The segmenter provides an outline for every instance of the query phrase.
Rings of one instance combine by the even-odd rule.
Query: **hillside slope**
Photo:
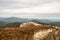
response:
[[[0,31],[0,40],[60,40],[59,37],[60,39],[60,33],[59,35],[60,31],[60,28],[57,26],[46,25],[34,23],[35,22],[29,22],[21,24],[19,27],[6,28],[1,28]]]

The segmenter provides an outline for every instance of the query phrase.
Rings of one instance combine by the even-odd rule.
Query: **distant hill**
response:
[[[12,17],[7,17],[9,18],[4,17],[0,17],[0,27],[6,25],[6,24],[10,24],[15,22],[19,23],[20,22],[28,22],[32,21],[33,22],[37,22],[43,24],[48,24],[55,25],[59,25],[60,27],[60,20],[56,19],[57,20],[53,19],[40,19],[28,18],[24,18]]]
[[[31,19],[23,18],[14,17],[10,17],[8,18],[0,19],[0,21],[4,21],[11,22],[22,22],[29,21]]]
[[[0,17],[0,21],[4,21],[13,22],[27,22],[32,20],[36,20],[40,22],[48,23],[53,22],[60,22],[60,20],[56,19],[40,19],[28,18],[24,18],[12,17],[4,18],[6,17]]]
[[[60,26],[60,22],[53,22],[49,24],[54,25]]]
[[[2,20],[6,17],[0,17],[0,20]]]
[[[9,23],[4,26],[5,27],[18,27],[21,26],[19,25],[23,23],[19,22],[12,22],[14,23]]]
[[[52,22],[60,22],[60,19],[48,19]]]
[[[51,21],[52,20],[44,19],[34,19],[30,21],[36,21],[44,23],[50,23]]]
[[[24,18],[12,17],[8,17],[10,18],[1,18],[0,21],[4,21],[11,22],[28,22],[34,20],[32,21],[37,21],[45,23],[47,23],[52,22],[50,20],[46,19],[36,19]]]
[[[0,21],[0,27],[2,27],[9,23],[10,22]]]

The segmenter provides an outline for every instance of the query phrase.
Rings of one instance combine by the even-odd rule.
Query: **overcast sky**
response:
[[[60,18],[60,0],[0,0],[0,17],[20,17],[27,18],[25,17],[32,18],[48,18],[53,19],[51,18],[58,19]]]

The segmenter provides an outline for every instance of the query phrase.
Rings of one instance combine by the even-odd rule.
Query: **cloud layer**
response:
[[[60,0],[0,0],[0,16],[8,17],[7,16],[16,16],[16,17],[34,17],[34,18],[40,18],[41,17],[41,18],[45,18],[46,17],[52,18],[53,17],[53,18],[57,18],[58,17],[59,18],[60,17],[59,13],[60,14]],[[54,15],[52,15],[53,13]],[[50,17],[49,15],[51,15]],[[55,14],[54,14],[55,13]],[[58,13],[58,14],[57,13]],[[58,15],[59,15],[59,16]]]

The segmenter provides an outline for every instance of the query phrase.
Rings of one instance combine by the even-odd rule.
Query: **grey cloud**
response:
[[[7,8],[11,8],[9,9],[13,8],[11,9],[18,8],[25,8],[34,6],[38,5],[49,2],[54,1],[56,0],[0,0],[0,7]]]
[[[36,17],[58,17],[59,18],[60,17],[60,13],[50,13],[52,14],[48,13],[50,14],[46,13],[44,14],[35,14]]]
[[[57,7],[56,8],[57,11],[60,10],[60,5],[59,5],[60,3],[59,2],[60,2],[60,0],[0,0],[0,17],[1,15],[4,16],[5,14],[6,16],[9,15],[10,16],[12,15],[13,16],[13,15],[16,16],[16,15],[20,15],[20,16],[23,15],[24,16],[25,15],[31,16],[32,15],[32,16],[36,16],[36,17],[60,17],[60,14],[58,14],[56,13],[54,14],[52,13],[51,15],[49,12],[48,14],[42,14],[42,13],[40,14],[40,13],[37,14],[37,13],[31,13],[31,14],[30,13],[19,13],[19,11],[15,9],[31,8],[30,7],[35,7],[35,6],[38,6],[46,3],[55,2],[58,3]],[[17,13],[14,12],[14,9],[15,11],[18,11]],[[59,7],[57,8],[57,7]],[[6,9],[8,9],[6,10]],[[53,9],[53,8],[52,8]],[[49,10],[50,10],[50,9]],[[20,11],[21,11],[21,10]],[[43,10],[42,10],[43,11]],[[47,11],[47,10],[46,11]]]

